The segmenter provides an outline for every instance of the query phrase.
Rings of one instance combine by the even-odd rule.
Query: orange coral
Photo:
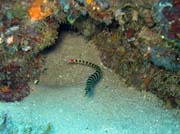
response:
[[[39,20],[43,19],[43,18],[48,16],[52,14],[52,12],[51,8],[47,8],[46,6],[48,5],[48,1],[46,0],[45,1],[41,0],[35,0],[32,4],[29,10],[29,14],[31,18],[31,20]]]
[[[1,92],[5,93],[9,93],[10,91],[10,90],[7,86],[3,86],[1,89]]]
[[[88,5],[92,3],[94,1],[92,0],[86,0],[86,2]]]

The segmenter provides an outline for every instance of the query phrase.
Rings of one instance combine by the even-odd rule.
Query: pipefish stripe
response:
[[[72,58],[71,58],[67,61],[70,63],[75,63],[79,64],[86,65],[95,69],[96,70],[93,74],[89,76],[86,83],[85,94],[86,95],[90,94],[94,88],[95,86],[101,78],[102,77],[102,73],[101,68],[97,65],[90,62],[78,59]]]

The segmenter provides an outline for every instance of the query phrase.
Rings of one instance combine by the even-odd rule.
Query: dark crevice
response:
[[[59,45],[61,43],[64,36],[65,31],[66,32],[69,32],[78,33],[78,29],[67,23],[63,23],[61,24],[60,24],[58,29],[57,30],[58,34],[56,40],[55,38],[55,43],[44,49],[41,53],[41,54],[46,55],[52,52],[58,47],[59,47],[58,43]]]

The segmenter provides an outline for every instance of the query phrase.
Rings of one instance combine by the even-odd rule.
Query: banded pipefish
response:
[[[102,73],[101,68],[97,65],[90,62],[78,59],[72,58],[71,58],[67,60],[69,61],[67,62],[71,63],[80,64],[88,66],[94,68],[96,70],[93,74],[89,76],[86,83],[85,94],[85,95],[89,95],[89,97],[92,93],[94,88],[99,81],[102,77]]]

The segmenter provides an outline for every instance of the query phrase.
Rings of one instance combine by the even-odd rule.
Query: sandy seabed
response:
[[[53,51],[48,53],[47,56],[46,63],[47,71],[41,76],[39,85],[31,84],[32,91],[30,95],[20,102],[10,103],[4,103],[0,102],[0,134],[179,134],[180,130],[180,119],[176,110],[168,110],[162,106],[162,101],[150,93],[137,91],[132,88],[128,88],[121,82],[122,80],[114,73],[110,70],[104,67],[100,61],[99,54],[92,42],[88,42],[80,36],[73,33],[67,33],[62,35],[62,39]],[[69,58],[77,58],[93,62],[100,66],[103,71],[103,78],[96,87],[94,96],[88,98],[84,96],[85,91],[84,90],[86,81],[89,75],[95,71],[87,66],[68,64],[66,60]]]

